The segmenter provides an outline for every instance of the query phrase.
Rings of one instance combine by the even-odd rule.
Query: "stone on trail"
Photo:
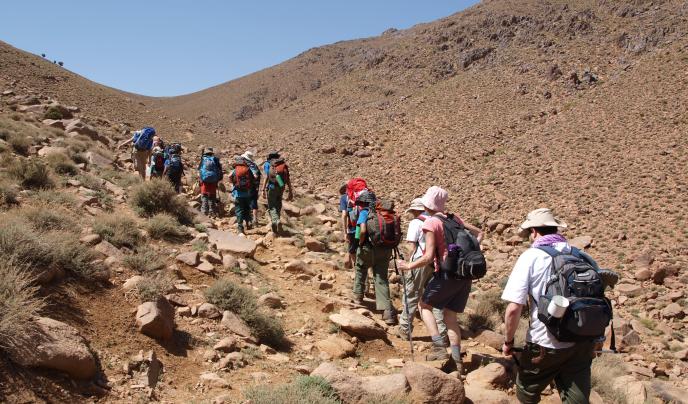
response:
[[[637,270],[634,274],[634,278],[639,281],[645,281],[650,279],[652,275],[652,272],[647,268],[642,268]]]
[[[306,248],[310,251],[318,252],[322,252],[326,251],[326,247],[324,243],[317,239],[312,237],[305,237],[304,241]]]
[[[661,314],[663,318],[668,318],[666,319],[675,318],[682,319],[685,315],[683,308],[679,304],[675,303],[671,303],[661,310]]]
[[[282,308],[283,304],[279,296],[275,292],[271,292],[263,295],[258,298],[257,302],[259,306],[263,306],[275,309]]]
[[[368,395],[375,396],[394,396],[399,397],[404,395],[408,390],[408,385],[406,377],[400,373],[394,373],[396,374],[362,377],[361,387]]]
[[[363,402],[364,393],[361,388],[361,378],[353,374],[342,371],[333,364],[329,362],[322,362],[316,369],[311,372],[311,376],[317,377],[321,377],[327,381],[337,393],[341,400],[345,403],[356,403]]]
[[[631,297],[635,297],[639,296],[643,293],[643,289],[641,286],[637,285],[622,283],[624,284],[617,284],[615,287],[615,291],[619,292],[620,294],[625,295]]]
[[[238,343],[235,338],[230,336],[222,339],[215,344],[213,348],[215,350],[227,353],[235,351],[238,347]]]
[[[207,302],[200,305],[197,312],[198,317],[212,319],[221,318],[222,314],[218,308],[213,304]]]
[[[287,216],[294,217],[299,217],[301,214],[301,209],[295,205],[289,202],[284,201],[282,205],[282,209],[286,214]]]
[[[215,244],[217,250],[222,253],[228,253],[246,257],[252,257],[256,251],[257,245],[254,241],[246,237],[242,237],[225,230],[207,229],[210,244]]]
[[[287,272],[299,274],[307,274],[313,276],[314,272],[308,268],[306,263],[300,260],[293,260],[286,264],[285,269]]]
[[[323,340],[316,342],[316,347],[321,351],[321,358],[326,360],[333,359],[341,359],[354,354],[356,350],[355,346],[348,341],[335,335],[330,335],[329,337]]]
[[[462,381],[439,370],[414,362],[409,362],[403,367],[403,372],[410,386],[412,395],[415,400],[418,400],[413,402],[446,404],[463,403],[465,396],[464,387]]]
[[[239,316],[234,313],[230,311],[224,311],[222,315],[221,325],[233,333],[243,337],[248,338],[252,337],[251,329],[248,326]]]
[[[201,272],[211,275],[215,272],[215,268],[214,268],[213,264],[207,261],[201,261],[201,263],[195,268],[197,269]]]
[[[117,260],[121,260],[125,255],[116,247],[112,244],[105,240],[103,240],[93,248],[98,252],[102,254],[106,257],[113,257],[117,259]]]
[[[173,306],[162,296],[155,302],[146,302],[138,306],[136,317],[136,326],[141,333],[153,338],[167,340],[173,336],[175,326],[174,319],[175,312]]]
[[[230,383],[215,373],[208,372],[201,374],[200,379],[203,384],[209,385],[213,387],[224,388],[231,388]]]
[[[88,379],[94,377],[97,371],[96,361],[85,340],[76,329],[65,323],[45,317],[39,317],[35,319],[36,333],[26,337],[25,341],[8,349],[8,353],[13,362],[25,367],[33,367],[56,370],[66,373],[76,379]]]
[[[503,335],[490,330],[483,330],[472,339],[492,348],[499,350],[501,350],[503,344],[505,340]]]
[[[481,384],[472,384],[468,382],[464,385],[466,398],[471,402],[477,404],[508,404],[513,402],[517,402],[504,391],[485,386]]]
[[[200,260],[199,255],[199,253],[195,251],[191,251],[191,252],[182,253],[178,255],[177,254],[176,260],[190,266],[194,266],[194,267],[199,264]]]
[[[473,385],[482,385],[489,389],[489,386],[496,387],[507,387],[509,380],[509,375],[506,368],[502,364],[495,362],[480,367],[466,376],[466,383]]]
[[[127,292],[135,288],[144,278],[144,277],[139,275],[135,275],[130,278],[126,280],[122,286],[122,289],[126,292]]]
[[[202,258],[212,264],[218,264],[218,265],[223,263],[223,258],[218,254],[211,251],[206,251],[202,253]]]
[[[355,336],[367,339],[383,339],[387,336],[385,330],[373,320],[357,312],[345,308],[341,308],[339,313],[330,315],[329,318],[332,322],[340,326],[342,330]]]

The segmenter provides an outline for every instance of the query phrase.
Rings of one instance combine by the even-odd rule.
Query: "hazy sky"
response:
[[[97,82],[124,90],[147,95],[161,96],[178,95],[203,89],[279,63],[313,47],[344,40],[378,35],[387,28],[405,28],[452,14],[474,4],[476,0],[301,0],[240,1],[126,0],[69,0],[58,3],[44,0],[6,2],[2,7],[1,40],[21,49],[37,54],[45,53],[48,59],[63,61],[66,68]]]

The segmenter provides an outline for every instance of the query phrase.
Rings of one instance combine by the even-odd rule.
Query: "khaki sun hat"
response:
[[[250,151],[246,151],[241,157],[242,157],[248,160],[253,161],[254,159],[254,153]]]
[[[535,227],[558,227],[565,228],[567,227],[566,223],[555,218],[551,210],[547,208],[539,208],[528,213],[525,221],[520,225],[520,229],[525,230]]]
[[[408,209],[406,209],[405,213],[407,213],[411,211],[425,211],[425,207],[423,204],[422,198],[415,198],[411,203]]]

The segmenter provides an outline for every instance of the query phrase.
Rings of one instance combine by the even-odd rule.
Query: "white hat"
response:
[[[535,227],[558,227],[565,228],[567,227],[566,223],[555,218],[551,210],[547,208],[539,208],[528,213],[526,219],[520,226],[521,229],[524,230]]]
[[[240,157],[242,157],[248,160],[253,161],[254,157],[254,155],[251,151],[247,151]]]
[[[405,212],[407,213],[411,211],[425,211],[425,207],[423,204],[422,198],[415,198],[411,203],[409,207]]]

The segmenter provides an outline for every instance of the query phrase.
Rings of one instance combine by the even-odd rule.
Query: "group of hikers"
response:
[[[466,308],[473,282],[482,278],[487,272],[487,264],[480,245],[484,235],[479,228],[463,221],[460,217],[447,211],[448,192],[437,186],[430,187],[421,198],[414,199],[406,210],[410,220],[405,239],[407,261],[399,249],[402,239],[400,216],[395,213],[393,203],[378,199],[364,179],[354,178],[341,185],[339,208],[348,253],[346,267],[354,267],[353,302],[360,305],[363,301],[369,267],[373,271],[376,307],[385,323],[393,326],[397,321],[390,294],[388,274],[391,263],[402,280],[402,313],[397,330],[398,337],[409,340],[413,352],[412,334],[414,317],[418,311],[432,341],[432,346],[425,360],[452,360],[461,373],[461,334],[457,316]],[[568,226],[555,217],[550,209],[540,208],[530,212],[519,228],[521,236],[528,236],[531,245],[517,260],[500,297],[508,303],[504,314],[505,332],[502,354],[514,357],[517,364],[516,392],[519,402],[538,403],[543,390],[554,381],[564,403],[588,403],[591,389],[591,367],[593,358],[601,352],[606,330],[612,319],[612,304],[605,296],[605,289],[616,284],[618,276],[615,272],[601,269],[592,257],[569,244],[559,230]],[[515,337],[522,311],[526,306],[529,311],[529,326],[523,347],[515,347]],[[611,352],[615,351],[614,332],[611,326]]]
[[[288,201],[294,197],[288,166],[278,151],[269,153],[262,167],[262,173],[255,160],[253,151],[247,151],[240,156],[234,156],[230,165],[229,181],[231,185],[231,193],[234,200],[238,232],[242,234],[247,230],[258,226],[258,201],[261,194],[267,202],[267,211],[270,217],[272,232],[280,235],[283,231],[280,218],[285,188]],[[183,148],[179,142],[166,146],[153,127],[146,127],[133,133],[130,139],[120,144],[120,147],[132,143],[132,159],[136,170],[141,178],[167,178],[177,193],[182,192],[182,179],[185,173],[185,166],[181,156]],[[216,156],[212,147],[204,147],[201,152],[201,156],[198,168],[198,182],[201,199],[200,212],[210,217],[218,217],[220,213],[218,195],[218,189],[221,185],[225,174],[220,158]],[[266,178],[261,182],[262,175]]]

